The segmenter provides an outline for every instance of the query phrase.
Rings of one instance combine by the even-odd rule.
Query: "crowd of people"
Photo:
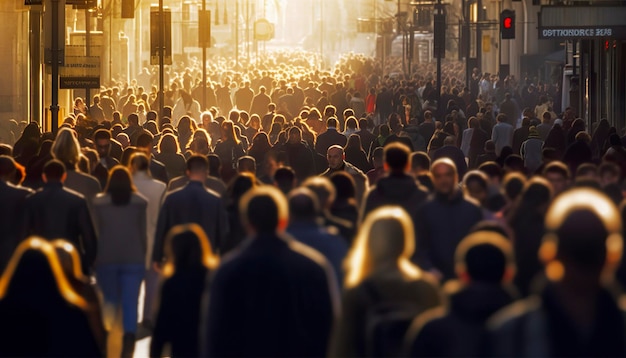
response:
[[[281,53],[274,68],[233,71],[211,68],[206,98],[192,70],[170,78],[163,111],[157,111],[159,95],[134,82],[120,88],[104,88],[87,107],[80,97],[58,131],[43,133],[37,122],[0,126],[0,271],[0,356],[105,356],[118,310],[123,320],[122,357],[132,356],[136,340],[145,334],[151,335],[150,356],[519,356],[621,356],[626,354],[626,313],[620,304],[620,290],[626,283],[626,269],[621,265],[626,165],[626,140],[604,118],[588,129],[572,108],[559,108],[559,89],[530,79],[500,78],[474,70],[466,87],[460,64],[446,63],[440,94],[430,64],[419,65],[414,75],[390,74],[373,59],[353,54],[342,59],[333,71],[312,70],[301,56]],[[142,313],[137,310],[142,283],[145,288]]]

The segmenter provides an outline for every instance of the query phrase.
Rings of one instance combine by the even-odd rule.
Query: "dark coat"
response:
[[[572,174],[575,174],[577,169],[581,164],[588,163],[593,163],[593,153],[591,147],[586,142],[582,141],[574,141],[567,149],[563,157],[563,161],[569,168]]]
[[[435,268],[443,274],[444,280],[455,277],[455,253],[456,247],[474,225],[483,219],[482,209],[465,199],[463,193],[459,190],[451,199],[437,194],[433,195],[425,204],[420,207],[418,214],[420,219],[417,223],[416,232],[419,240],[417,244],[417,258],[420,266],[426,269]]]
[[[165,166],[167,178],[174,178],[185,174],[186,168],[186,162],[185,158],[182,154],[176,153],[159,153],[154,158]]]
[[[345,156],[346,160],[365,173],[372,169],[372,166],[367,159],[366,153],[360,148],[345,148]]]
[[[343,270],[342,265],[348,251],[348,246],[345,239],[340,236],[332,234],[325,228],[321,226],[315,221],[291,221],[286,231],[300,242],[320,252],[329,262],[332,266],[337,279],[337,283],[341,286],[343,282]]]
[[[37,192],[26,198],[24,223],[25,233],[24,238],[34,235],[51,240],[63,238],[74,244],[80,253],[84,272],[89,272],[89,268],[93,265],[97,251],[97,242],[94,228],[86,200],[82,195],[66,188],[60,183],[48,182]]]
[[[39,253],[30,251],[25,253],[17,267],[5,294],[0,303],[0,356],[7,357],[27,356],[34,357],[98,357],[102,356],[94,331],[90,323],[90,315],[102,314],[91,309],[85,310],[69,302],[60,292],[54,275],[46,258]]]
[[[110,157],[100,158],[105,160],[106,164],[104,166],[100,160],[92,171],[92,175],[97,179],[100,184],[100,186],[103,190],[105,188],[107,183],[109,171],[111,169],[120,162],[118,160],[110,156]]]
[[[412,339],[409,357],[451,357],[472,356],[476,357],[484,355],[486,346],[486,321],[497,311],[513,302],[514,294],[497,284],[492,284],[477,282],[469,285],[450,295],[449,300],[449,308],[447,312],[442,308],[430,313],[431,318],[425,322],[415,322],[422,325],[418,329],[417,336]]]
[[[474,128],[472,135],[468,156],[469,158],[469,168],[473,169],[478,166],[477,162],[480,155],[484,154],[484,145],[487,140],[490,140],[490,136],[483,129],[479,128]]]
[[[26,197],[34,192],[26,188],[15,186],[0,180],[0,200],[2,204],[0,206],[0,228],[2,228],[2,235],[0,235],[0,272],[2,272],[10,259],[14,250],[22,239],[21,235],[25,229],[22,227],[25,203]]]
[[[222,262],[212,281],[208,309],[206,336],[200,339],[206,343],[206,355],[213,357],[235,356],[256,357],[287,357],[325,356],[337,307],[336,283],[331,267],[322,255],[292,239],[271,234],[265,234],[248,240]]]
[[[308,177],[315,175],[315,165],[313,153],[304,143],[286,143],[282,148],[288,159],[289,165],[295,172],[298,182],[301,183]]]
[[[214,251],[219,251],[220,246],[228,232],[228,221],[225,206],[220,198],[218,194],[204,187],[202,183],[197,181],[190,181],[182,188],[167,194],[162,205],[157,223],[153,253],[153,262],[159,262],[163,261],[165,238],[170,229],[176,225],[190,223],[197,223],[203,228],[209,239]]]
[[[166,168],[164,164],[159,161],[152,158],[149,169],[151,174],[153,178],[164,183],[165,184],[167,184],[169,180]]]
[[[398,205],[404,208],[413,220],[415,225],[419,219],[417,215],[419,206],[426,200],[428,193],[423,187],[419,185],[414,178],[406,174],[391,174],[380,179],[374,188],[369,191],[366,198],[361,217],[365,218],[369,213],[378,208],[385,205]]]
[[[523,126],[514,130],[512,144],[513,154],[518,155],[520,155],[520,151],[522,143],[528,139],[529,133],[529,126]]]
[[[322,155],[326,156],[328,148],[333,145],[339,145],[342,147],[344,147],[347,141],[347,139],[343,134],[339,133],[336,129],[332,128],[328,128],[327,131],[319,135],[317,138],[315,146],[315,150]]]
[[[360,136],[361,142],[362,147],[366,153],[369,149],[371,145],[371,144],[376,138],[373,133],[366,129],[362,129],[354,133]]]
[[[444,146],[440,148],[433,153],[431,155],[433,161],[442,158],[448,158],[454,162],[456,167],[459,178],[463,178],[468,169],[463,152],[458,147],[449,145],[450,146]]]
[[[227,189],[225,184],[221,179],[208,175],[204,183],[205,187],[217,193],[221,197],[225,194]],[[186,175],[174,178],[169,182],[167,189],[168,192],[174,191],[183,187],[189,182],[189,178]]]
[[[171,357],[199,357],[199,334],[202,298],[205,287],[208,271],[204,266],[182,270],[176,270],[174,274],[165,280],[161,288],[160,301],[150,347],[150,357],[161,357],[166,343],[171,344]]]

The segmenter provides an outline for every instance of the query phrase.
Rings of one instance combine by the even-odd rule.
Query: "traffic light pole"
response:
[[[51,66],[52,78],[51,83],[52,87],[51,94],[51,104],[50,108],[51,114],[51,126],[52,132],[56,135],[59,126],[58,124],[59,106],[58,102],[59,88],[59,26],[64,26],[64,24],[58,24],[59,0],[51,0],[51,22],[52,26],[51,47],[51,59],[52,61]]]
[[[165,32],[164,9],[163,0],[159,0],[159,5],[158,9],[159,13],[159,74],[159,103],[160,113],[159,118],[162,118],[164,113],[164,97],[165,93],[164,84],[164,61],[165,51],[164,47],[165,41],[164,42]]]
[[[207,99],[206,95],[207,91],[206,68],[206,43],[202,45],[202,94],[203,102],[202,100],[203,107],[203,111],[207,109]],[[206,10],[206,0],[202,0],[202,7],[203,15]],[[209,27],[211,20],[209,16],[208,23]],[[201,122],[203,120],[200,118],[195,119]],[[209,40],[210,43],[210,37]],[[209,128],[204,128],[207,129]]]

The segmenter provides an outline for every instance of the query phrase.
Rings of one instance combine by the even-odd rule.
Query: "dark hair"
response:
[[[139,152],[137,148],[133,146],[129,146],[124,149],[124,150],[121,157],[120,164],[127,166],[130,162],[131,157],[134,153]]]
[[[477,183],[482,189],[487,190],[488,186],[488,179],[486,178],[486,174],[480,171],[473,170],[473,171],[468,172],[463,179],[463,182],[465,186],[467,186],[471,183]]]
[[[126,205],[130,202],[132,195],[136,190],[133,184],[131,175],[127,168],[121,165],[117,165],[110,170],[106,186],[104,192],[110,195],[113,205],[118,206]]]
[[[208,172],[209,167],[209,163],[207,157],[200,155],[193,155],[189,157],[186,163],[186,170],[192,173]]]
[[[351,175],[348,174],[344,171],[337,171],[330,176],[330,180],[335,188],[336,194],[336,199],[354,199],[356,195],[355,184],[354,180]]]
[[[7,180],[13,178],[17,167],[13,158],[7,155],[0,155],[0,179]]]
[[[337,128],[338,126],[338,122],[336,118],[335,117],[331,117],[327,119],[327,127],[333,127]]]
[[[105,129],[98,129],[94,134],[94,140],[111,140],[111,133],[109,130]]]
[[[66,168],[64,164],[58,160],[55,159],[48,161],[45,165],[43,169],[43,173],[46,177],[48,181],[60,181],[63,176],[66,172]]]
[[[386,145],[384,149],[384,159],[387,164],[390,168],[392,172],[403,172],[409,162],[410,149],[405,145],[397,142]]]
[[[247,222],[260,233],[274,233],[278,227],[281,216],[279,204],[278,202],[279,198],[276,198],[276,193],[270,189],[265,188],[261,191],[258,189],[254,189],[246,194],[243,199],[247,198],[249,200],[242,200],[240,205],[241,213],[241,217],[246,218]]]
[[[585,176],[590,174],[595,175],[598,171],[598,169],[596,165],[592,163],[584,163],[577,167],[577,169],[575,175],[577,177]]]
[[[299,188],[291,191],[288,198],[290,218],[294,220],[312,220],[316,218],[320,209],[318,200],[315,194],[310,189],[304,188]]]
[[[431,160],[429,156],[425,152],[419,151],[420,152],[415,152],[411,154],[411,169],[415,169],[419,167],[424,169],[425,170],[430,170]]]
[[[149,132],[145,130],[141,130],[141,134],[138,135],[136,142],[136,146],[139,147],[143,148],[147,147],[151,147],[153,146],[153,142],[154,136]]]
[[[256,159],[250,156],[241,156],[237,161],[237,168],[239,172],[248,172],[254,174],[256,171]]]
[[[284,193],[288,193],[292,189],[293,189],[296,176],[295,172],[292,168],[288,167],[282,167],[277,169],[274,175],[274,181],[279,189]]]
[[[514,173],[507,174],[504,179],[502,185],[505,196],[511,201],[515,201],[518,198],[522,191],[526,182],[526,177],[520,173],[512,172]]]
[[[133,153],[130,157],[130,166],[139,171],[148,171],[149,169],[149,165],[150,161],[146,154],[142,152],[136,152],[138,153]]]
[[[503,175],[503,172],[501,167],[495,162],[491,161],[484,163],[480,165],[478,169],[486,174],[491,178],[495,177],[499,177],[500,179]]]
[[[220,175],[221,161],[218,155],[211,153],[206,156],[207,160],[208,160],[209,170],[209,175],[217,177],[221,176]]]
[[[514,171],[521,172],[525,172],[524,160],[521,156],[514,154],[507,156],[504,162],[505,167],[509,168]]]
[[[569,179],[571,175],[568,167],[563,163],[559,161],[553,161],[555,162],[551,162],[544,168],[543,173],[542,173],[544,177],[549,173],[559,174],[565,178],[565,179]]]
[[[257,185],[254,175],[247,173],[240,173],[234,177],[229,184],[228,190],[228,194],[231,204],[237,207],[242,196]]]
[[[465,255],[465,263],[467,272],[473,281],[477,281],[497,283],[501,282],[505,272],[507,264],[507,259],[505,254],[499,246],[486,242],[482,242],[474,245],[468,249]]]
[[[162,135],[159,141],[158,148],[160,153],[164,153],[175,154],[179,152],[179,146],[177,138],[172,134],[167,133]]]

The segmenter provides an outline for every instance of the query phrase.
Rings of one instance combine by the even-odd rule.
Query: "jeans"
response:
[[[110,330],[112,325],[110,322],[114,319],[116,310],[121,304],[124,333],[135,333],[138,319],[138,299],[141,285],[145,272],[145,268],[143,264],[103,264],[96,267],[96,273],[97,283],[101,290],[104,298],[104,318],[106,329]]]

